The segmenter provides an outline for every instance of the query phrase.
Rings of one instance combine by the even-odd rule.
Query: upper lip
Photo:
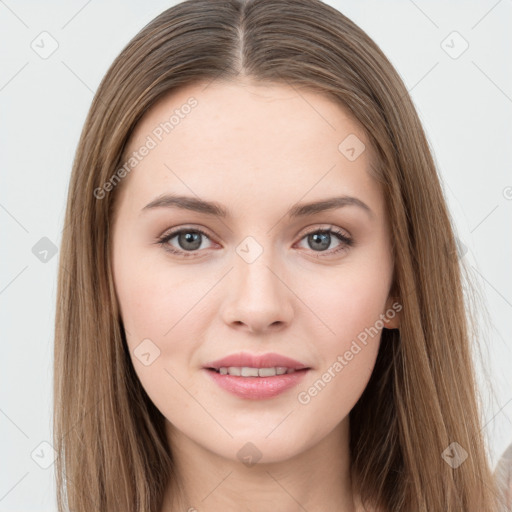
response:
[[[246,367],[261,368],[284,367],[297,370],[309,368],[307,365],[288,357],[275,353],[268,353],[259,355],[241,352],[241,353],[232,354],[224,358],[209,362],[204,365],[204,368],[212,368],[216,370],[222,367]]]

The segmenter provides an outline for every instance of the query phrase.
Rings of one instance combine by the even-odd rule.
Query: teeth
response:
[[[268,377],[277,375],[281,375],[287,373],[292,373],[296,371],[290,368],[282,367],[261,368],[243,367],[222,367],[218,370],[221,375],[230,375],[246,377]]]

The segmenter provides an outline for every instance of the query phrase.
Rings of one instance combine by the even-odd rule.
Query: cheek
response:
[[[318,332],[314,339],[314,348],[321,360],[314,382],[307,382],[316,389],[305,390],[308,396],[304,400],[322,394],[317,404],[338,403],[347,414],[364,390],[372,373],[378,352],[383,324],[380,316],[385,312],[386,301],[388,294],[388,279],[377,270],[366,267],[360,271],[340,272],[335,279],[321,281],[324,286],[318,286],[304,302],[315,304],[314,311],[322,321],[318,325]]]
[[[342,348],[353,339],[375,326],[382,328],[380,319],[385,310],[389,289],[389,278],[378,270],[370,267],[342,269],[336,273],[331,273],[327,279],[316,279],[314,288],[310,286],[307,296],[305,288],[300,295],[306,297],[305,303],[313,305],[313,311],[321,321],[322,333],[321,338],[334,348]]]
[[[331,325],[336,335],[316,337],[315,348],[317,353],[321,355],[321,363],[314,369],[316,370],[298,391],[297,400],[307,411],[309,415],[323,417],[325,422],[333,426],[346,417],[359,399],[364,391],[373,372],[380,344],[381,330],[375,327],[375,320],[367,310],[358,310],[357,315],[345,316],[345,310],[339,309],[337,317],[332,316]]]
[[[169,376],[164,370],[183,375],[195,364],[192,357],[200,345],[204,336],[204,326],[212,320],[208,316],[214,309],[205,312],[206,297],[207,293],[214,283],[210,277],[199,278],[192,266],[180,268],[166,264],[165,258],[146,258],[144,251],[123,254],[116,253],[114,260],[115,287],[126,333],[127,344],[134,367],[142,383],[150,395],[154,397],[161,393],[163,383],[169,383]],[[152,362],[146,367],[140,355],[149,353]]]
[[[187,312],[197,300],[194,290],[198,285],[183,283],[177,286],[178,279],[164,276],[166,269],[156,265],[150,265],[141,258],[124,256],[117,256],[115,263],[115,285],[122,318],[125,329],[128,348],[134,369],[141,384],[153,402],[161,411],[166,410],[170,402],[176,404],[176,410],[186,410],[189,398],[178,383],[186,380],[185,374],[190,356],[195,349],[200,337],[190,331],[190,323]]]
[[[120,258],[116,261],[115,273],[116,277],[115,285],[125,329],[130,333],[132,338],[147,337],[159,337],[164,331],[166,321],[170,321],[170,313],[173,309],[173,294],[165,293],[166,289],[158,278],[156,269],[149,267],[144,269],[134,259]]]
[[[153,338],[157,340],[164,340],[166,335],[186,312],[185,307],[199,291],[194,290],[199,287],[196,279],[189,279],[180,271],[173,270],[152,256],[155,251],[145,251],[135,245],[128,250],[114,252],[113,265],[116,292],[125,328],[131,333],[132,341],[136,342],[139,338]]]

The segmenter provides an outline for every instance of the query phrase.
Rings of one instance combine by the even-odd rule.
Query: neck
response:
[[[310,512],[332,510],[343,512],[356,512],[357,499],[353,493],[350,473],[348,417],[318,443],[285,460],[269,463],[258,463],[248,466],[236,458],[232,459],[223,457],[198,444],[168,424],[169,440],[178,478],[167,487],[161,512],[195,511],[210,512],[221,510],[228,512],[237,512],[244,510],[295,512],[302,510]]]

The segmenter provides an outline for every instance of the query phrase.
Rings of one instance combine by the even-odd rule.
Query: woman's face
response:
[[[393,267],[390,234],[382,191],[369,175],[370,147],[362,129],[336,104],[324,96],[285,86],[263,86],[241,82],[198,84],[173,92],[154,106],[138,124],[126,154],[132,166],[120,187],[113,233],[113,263],[115,286],[133,365],[145,391],[168,421],[168,430],[216,454],[233,460],[252,455],[262,462],[282,461],[310,448],[348,420],[348,414],[364,390],[375,364],[382,326],[395,327],[398,318],[390,292]],[[272,353],[290,358],[310,369],[268,377],[222,375],[206,368],[213,361],[238,353],[256,356]],[[351,196],[329,209],[299,206]],[[259,367],[294,366],[270,359],[255,362]]]

